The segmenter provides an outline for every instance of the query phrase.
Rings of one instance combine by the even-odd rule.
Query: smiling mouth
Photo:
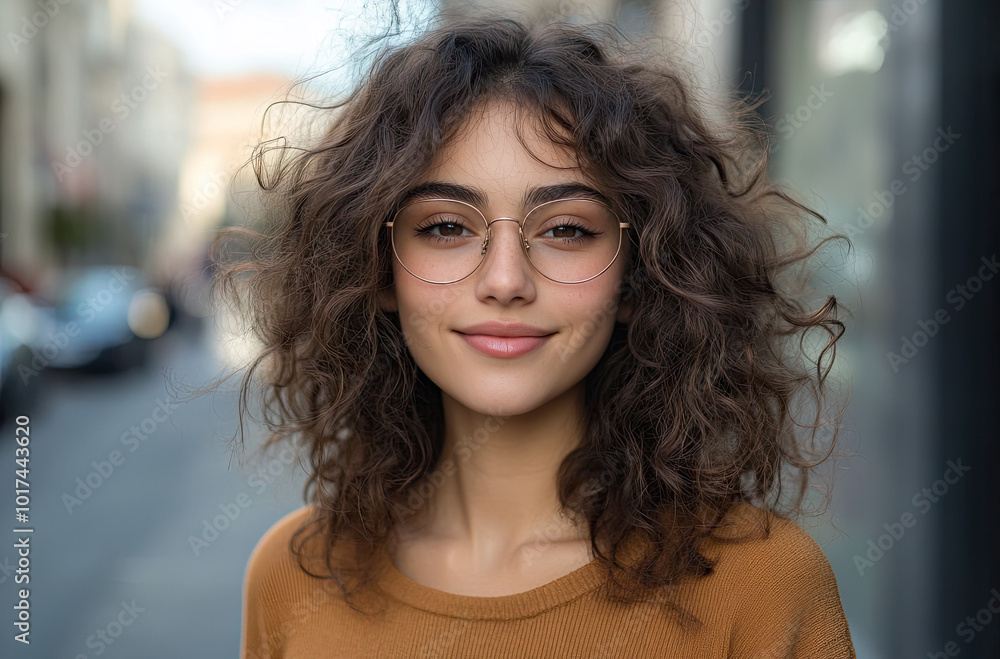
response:
[[[489,356],[500,358],[516,358],[533,351],[543,345],[553,334],[542,336],[498,336],[483,334],[466,334],[458,332],[469,346],[480,352]]]
[[[543,338],[554,335],[556,331],[543,335],[530,334],[520,335],[514,335],[492,334],[488,332],[463,332],[459,330],[452,330],[464,336],[489,336],[499,338]]]

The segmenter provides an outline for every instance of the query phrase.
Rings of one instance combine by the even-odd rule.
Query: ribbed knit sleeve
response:
[[[310,578],[302,572],[289,549],[289,544],[292,534],[298,526],[306,521],[307,508],[301,508],[279,519],[261,538],[250,555],[244,577],[241,641],[241,659],[277,659],[284,656],[283,650],[285,638],[290,631],[290,621],[285,619],[284,613],[294,609],[301,604],[303,577]]]
[[[268,648],[268,636],[272,633],[265,618],[265,605],[266,599],[260,595],[262,588],[262,575],[255,567],[255,561],[258,555],[259,545],[251,555],[243,586],[243,601],[240,655],[242,659],[268,659],[274,656]]]
[[[775,659],[810,658],[854,659],[855,655],[833,570],[821,548],[811,537],[791,521],[775,517],[770,536],[765,540],[750,540],[744,545],[734,547],[720,571],[719,577],[739,584],[739,602],[734,613],[735,621],[731,635],[729,656],[734,658]]]

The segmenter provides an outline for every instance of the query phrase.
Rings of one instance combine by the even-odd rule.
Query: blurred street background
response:
[[[241,168],[258,142],[309,130],[294,109],[266,107],[282,98],[327,98],[350,88],[361,65],[350,55],[383,26],[388,4],[259,0],[6,0],[0,8],[0,463],[5,471],[0,555],[1,657],[237,657],[243,571],[256,540],[282,515],[302,505],[303,474],[286,452],[245,466],[233,458],[230,441],[237,434],[237,377],[205,397],[185,396],[246,362],[255,349],[232,319],[208,300],[208,245],[220,228],[258,219],[251,170]],[[832,563],[860,659],[1000,657],[1000,491],[993,485],[1000,445],[995,416],[1000,330],[1000,216],[1000,41],[993,35],[1000,13],[996,0],[648,0],[507,2],[512,8],[578,21],[613,20],[630,36],[659,39],[663,53],[697,73],[702,98],[722,104],[733,89],[762,100],[757,112],[773,131],[771,173],[854,242],[854,252],[830,251],[822,286],[839,297],[847,329],[832,379],[849,383],[852,398],[838,440],[853,456],[837,463],[833,501],[825,516],[806,525]],[[15,642],[18,549],[20,527],[31,526],[31,645]],[[30,423],[30,522],[14,518],[18,420]],[[418,31],[443,5],[411,1],[401,14]],[[248,419],[247,446],[255,449],[264,433]]]

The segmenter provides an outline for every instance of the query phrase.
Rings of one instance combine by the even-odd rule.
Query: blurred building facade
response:
[[[179,164],[188,146],[193,82],[173,44],[134,20],[128,0],[97,0],[90,2],[35,2],[15,0],[0,7],[5,43],[0,56],[0,230],[5,236],[0,246],[4,270],[47,289],[57,285],[61,268],[98,262],[143,265],[155,251],[176,198]]]
[[[236,223],[259,210],[259,201],[254,193],[255,181],[251,158],[254,148],[270,136],[266,127],[276,114],[280,115],[283,100],[291,85],[290,80],[276,73],[231,77],[204,77],[197,80],[192,105],[192,132],[188,150],[179,165],[178,195],[168,222],[170,229],[165,239],[164,260],[195,260],[202,257],[205,246],[219,225]]]

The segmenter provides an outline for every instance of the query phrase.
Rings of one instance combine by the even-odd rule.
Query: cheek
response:
[[[596,362],[605,350],[612,334],[616,318],[619,293],[614,287],[602,286],[584,292],[575,307],[571,312],[574,318],[572,331],[567,340],[562,362],[566,362],[573,355],[579,357],[586,355],[588,359]]]
[[[454,286],[438,286],[415,280],[404,272],[402,279],[397,279],[396,292],[403,337],[409,347],[426,346],[431,338],[441,331],[442,325],[446,325],[445,320],[446,312],[458,297],[459,293]]]

